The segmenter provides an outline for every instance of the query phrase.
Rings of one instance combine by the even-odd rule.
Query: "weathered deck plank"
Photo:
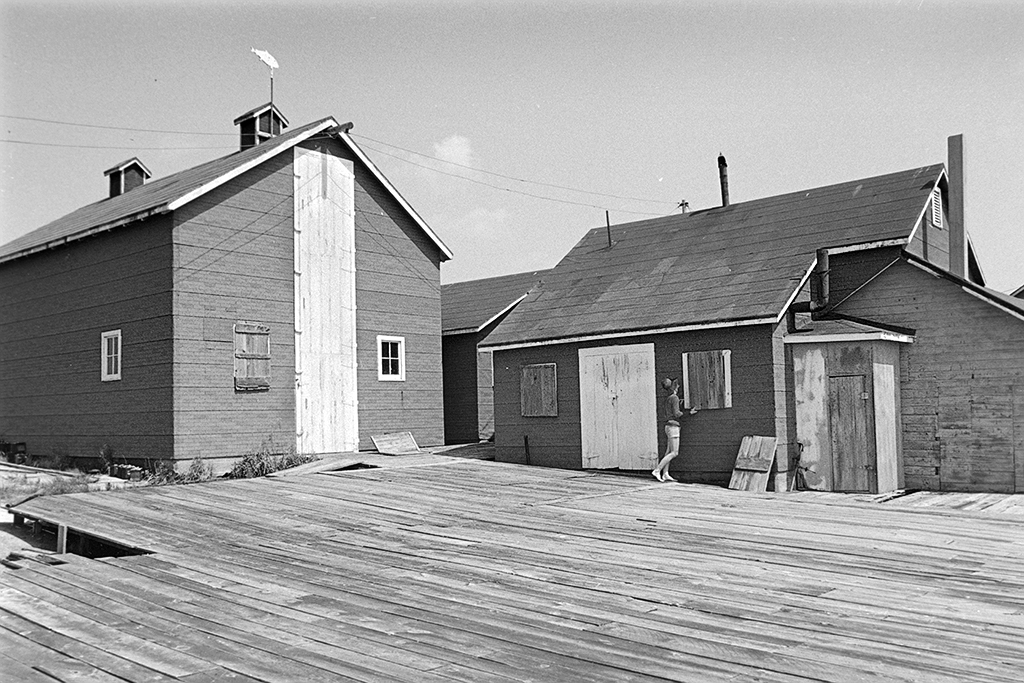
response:
[[[997,517],[990,511],[1015,507],[1001,499],[953,500],[962,510],[934,504],[883,506],[862,497],[747,493],[707,487],[651,484],[649,480],[430,456],[419,463],[394,458],[395,466],[254,480],[36,499],[19,507],[20,514],[149,549],[155,554],[93,561],[69,556],[67,564],[10,570],[0,595],[0,646],[20,670],[30,670],[36,657],[69,680],[91,672],[124,680],[215,680],[494,681],[760,680],[769,681],[1015,681],[1024,660],[1024,525],[1014,516]]]

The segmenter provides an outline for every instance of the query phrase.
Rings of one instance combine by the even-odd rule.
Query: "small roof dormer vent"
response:
[[[251,110],[235,119],[233,123],[240,127],[240,149],[244,150],[257,145],[280,134],[289,125],[287,120],[273,103],[267,103]]]
[[[936,187],[932,192],[931,201],[931,221],[933,226],[937,228],[943,228],[943,221],[942,198],[940,188]]]
[[[136,156],[104,171],[104,175],[109,177],[109,197],[115,197],[142,185],[153,175],[149,170]]]

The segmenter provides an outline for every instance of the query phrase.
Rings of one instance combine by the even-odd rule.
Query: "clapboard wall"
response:
[[[31,454],[48,456],[57,448],[73,456],[96,459],[103,444],[113,447],[116,457],[139,462],[167,459],[173,457],[172,422],[171,226],[169,217],[159,216],[0,264],[0,438],[13,442],[25,441]],[[101,382],[101,332],[120,329],[122,334],[122,368],[120,381]]]
[[[460,444],[477,442],[479,438],[480,405],[478,399],[478,373],[477,342],[482,337],[481,333],[471,332],[463,334],[443,336],[442,341],[444,377],[443,381],[444,401],[444,440],[446,444]]]
[[[578,349],[612,345],[654,343],[657,378],[681,376],[681,353],[730,348],[732,369],[732,408],[704,411],[681,419],[680,455],[673,462],[671,473],[683,481],[728,484],[742,437],[749,434],[772,436],[776,434],[775,351],[773,341],[773,326],[757,325],[688,332],[622,337],[603,341],[550,345],[494,351],[494,392],[496,460],[573,469],[581,469],[582,456]],[[520,378],[523,365],[555,363],[557,367],[557,417],[522,417],[520,401]],[[663,424],[658,425],[659,453],[665,450]],[[659,386],[651,386],[660,406],[664,392]],[[529,439],[529,461],[526,453],[524,437]]]
[[[361,161],[335,140],[308,141],[301,146],[353,160],[355,175],[356,317],[357,337],[360,449],[373,449],[371,435],[399,431],[411,431],[419,445],[438,445],[444,442],[444,423],[440,310],[440,251]],[[406,378],[404,382],[378,381],[377,335],[398,336],[405,338]]]
[[[292,153],[279,155],[178,209],[174,215],[174,407],[175,456],[177,460],[234,458],[272,443],[277,451],[295,446],[293,202]],[[234,350],[233,325],[241,320],[270,326],[271,380],[268,391],[236,391],[234,384]]]
[[[838,309],[843,313],[916,329],[915,343],[901,346],[901,405],[906,488],[937,490],[1011,492],[1024,490],[1024,321],[972,295],[957,284],[904,261],[888,269]]]

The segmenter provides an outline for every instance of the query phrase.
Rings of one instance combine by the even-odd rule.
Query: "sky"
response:
[[[1000,1],[869,0],[842,2],[463,1],[379,2],[13,1],[0,0],[0,244],[106,195],[104,169],[137,155],[158,178],[236,150],[235,116],[269,100],[269,71],[249,49],[269,50],[281,66],[274,72],[274,101],[294,127],[327,116],[354,123],[355,140],[456,255],[441,267],[443,283],[552,267],[589,229],[605,225],[606,210],[613,225],[671,213],[684,198],[694,210],[720,204],[716,156],[728,157],[731,200],[736,202],[945,162],[948,135],[963,134],[966,178],[965,223],[990,286],[1006,292],[1024,283],[1024,2]]]

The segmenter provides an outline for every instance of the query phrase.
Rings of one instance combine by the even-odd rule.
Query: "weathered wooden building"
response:
[[[702,410],[682,420],[681,452],[672,469],[684,481],[727,483],[742,435],[755,434],[777,437],[775,488],[806,486],[827,490],[884,491],[901,487],[953,490],[1022,491],[1024,487],[1024,308],[1018,300],[987,288],[963,225],[959,140],[951,138],[950,171],[939,165],[730,205],[724,183],[722,207],[612,227],[610,247],[603,227],[589,232],[480,346],[494,354],[496,457],[502,461],[572,468],[651,469],[665,444],[657,419],[658,377],[680,377],[685,402]]]
[[[536,271],[443,285],[441,289],[441,310],[445,424],[445,444],[469,443],[492,438],[494,433],[493,394],[493,373],[491,352],[476,348],[541,279],[545,271]]]
[[[347,125],[328,117],[286,132],[287,120],[269,103],[239,117],[240,151],[148,183],[148,170],[136,159],[109,169],[111,196],[75,211],[0,248],[0,430],[39,455],[61,448],[74,456],[94,456],[104,443],[129,461],[236,457],[268,441],[309,454],[371,448],[370,434],[410,429],[422,445],[442,443],[439,264],[452,254],[353,141]]]

